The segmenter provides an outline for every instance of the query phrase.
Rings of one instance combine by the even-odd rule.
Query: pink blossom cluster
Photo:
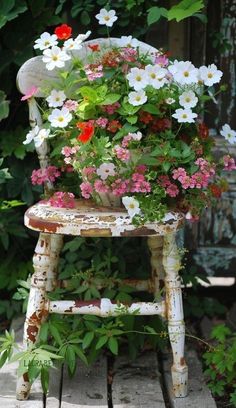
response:
[[[93,81],[99,78],[103,77],[104,73],[103,72],[103,66],[101,65],[90,64],[85,66],[85,72],[89,81]]]
[[[122,147],[118,145],[117,144],[114,148],[114,151],[118,159],[122,161],[126,162],[130,160],[130,152],[129,150]]]
[[[156,53],[155,59],[154,62],[162,67],[166,67],[169,63],[169,59],[167,58],[166,54]]]
[[[121,55],[124,60],[124,61],[129,62],[135,62],[137,57],[137,50],[134,48],[128,47],[126,47],[122,49],[121,54]]]
[[[101,117],[97,119],[96,122],[97,126],[101,128],[106,128],[107,125],[109,121],[108,119],[104,117]]]
[[[199,166],[199,171],[198,171],[191,176],[187,175],[187,174],[185,169],[180,167],[177,169],[173,170],[172,175],[173,179],[179,181],[184,189],[193,188],[201,189],[202,188],[207,187],[210,181],[210,178],[215,174],[215,170],[213,166],[212,166],[205,160],[201,158],[198,158],[195,163]]]
[[[234,158],[229,155],[225,155],[224,157],[223,155],[224,169],[224,170],[229,171],[236,170],[236,164]]]
[[[61,151],[61,152],[65,157],[69,157],[73,154],[75,154],[78,150],[78,146],[74,147],[64,146]]]
[[[116,196],[121,196],[128,192],[129,192],[129,185],[130,181],[128,180],[123,180],[120,178],[119,178],[113,182],[111,186],[112,190],[112,193]]]
[[[175,197],[179,194],[179,190],[177,186],[173,183],[172,183],[167,175],[162,175],[158,177],[158,182],[165,190],[166,194],[170,196],[171,197]]]
[[[77,109],[79,105],[77,101],[73,100],[70,100],[70,99],[66,101],[65,102],[63,106],[67,108],[70,112],[76,111],[76,109]]]
[[[60,177],[61,174],[59,169],[55,166],[48,166],[48,167],[41,169],[42,168],[33,170],[31,177],[31,181],[33,185],[41,185],[46,182],[55,182],[56,178]]]
[[[83,174],[87,179],[91,179],[93,174],[96,173],[96,167],[94,166],[87,166],[89,167],[84,167],[83,170]]]
[[[109,188],[103,180],[99,179],[97,179],[94,183],[94,188],[97,193],[107,193],[109,192]]]
[[[82,196],[86,199],[89,199],[93,191],[93,188],[91,183],[89,182],[82,182],[80,185],[81,192]]]
[[[74,208],[75,206],[75,197],[73,193],[67,192],[56,192],[48,201],[49,204],[54,207],[65,208]]]
[[[120,103],[119,102],[115,102],[115,103],[108,105],[104,105],[102,106],[102,110],[110,115],[114,114],[119,107],[120,107]]]
[[[138,173],[134,173],[132,176],[132,181],[130,189],[130,192],[145,193],[150,193],[151,191],[151,186],[149,182],[147,181],[146,180],[143,174]]]

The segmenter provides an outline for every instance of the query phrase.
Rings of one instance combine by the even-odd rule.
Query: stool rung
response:
[[[165,318],[165,301],[155,302],[136,302],[126,305],[121,303],[113,302],[109,299],[105,298],[101,298],[103,299],[85,301],[77,300],[72,300],[49,301],[48,304],[48,309],[49,313],[70,314],[88,314],[103,317],[134,314],[137,315],[159,315]]]

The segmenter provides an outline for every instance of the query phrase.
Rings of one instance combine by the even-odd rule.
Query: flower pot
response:
[[[122,205],[121,197],[119,196],[117,196],[111,193],[96,193],[96,197],[94,194],[94,198],[97,203],[104,206],[115,207],[121,207]]]

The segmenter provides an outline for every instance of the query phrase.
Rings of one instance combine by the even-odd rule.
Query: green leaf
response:
[[[60,334],[57,328],[58,327],[55,327],[51,322],[49,327],[50,329],[50,331],[52,335],[56,341],[61,347],[62,344],[62,340],[60,336]]]
[[[19,14],[24,12],[27,10],[27,6],[25,1],[21,0],[1,0],[0,3],[0,28],[2,28],[7,22],[12,20],[16,18]]]
[[[105,336],[100,337],[96,345],[96,350],[100,349],[101,348],[107,343],[108,339],[108,338],[105,334]]]
[[[118,101],[121,97],[121,95],[119,94],[114,93],[110,93],[109,95],[108,93],[103,101],[101,101],[102,106],[103,105],[109,105],[114,103]]]
[[[75,346],[73,345],[68,345],[66,351],[66,353],[65,358],[68,365],[69,371],[71,375],[75,372],[76,366],[76,359]]]
[[[110,337],[108,341],[108,346],[111,352],[116,355],[118,354],[118,342],[116,338],[114,337]]]
[[[224,342],[227,336],[229,336],[231,334],[231,330],[226,326],[224,324],[220,324],[220,325],[215,326],[212,331],[211,336],[211,337],[216,339],[220,341],[220,342]]]
[[[89,25],[91,20],[89,15],[87,11],[85,10],[83,10],[80,16],[80,20],[82,24],[86,26]]]
[[[171,7],[171,8],[168,12],[167,16],[169,21],[174,19],[178,22],[186,18],[190,17],[202,9],[204,6],[203,0],[182,0],[176,5]]]
[[[43,391],[46,395],[48,390],[49,384],[49,369],[46,367],[42,367],[41,370],[41,383],[43,390]]]
[[[91,343],[94,337],[94,332],[87,332],[83,340],[83,341],[82,345],[83,349],[88,348]]]
[[[156,105],[150,104],[145,104],[144,106],[143,104],[142,110],[152,114],[159,114],[160,112]]]
[[[162,16],[167,17],[167,14],[168,12],[166,8],[154,6],[155,7],[151,7],[148,11],[147,21],[148,25],[150,25],[158,21]]]
[[[0,361],[0,368],[4,365],[8,357],[8,351],[6,350],[1,354]]]
[[[92,88],[88,86],[81,86],[78,91],[82,96],[90,101],[94,102],[94,104],[97,100],[97,92]]]

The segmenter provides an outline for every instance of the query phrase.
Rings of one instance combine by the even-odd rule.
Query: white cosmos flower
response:
[[[46,99],[46,100],[48,103],[49,107],[58,107],[62,106],[66,98],[64,91],[62,91],[52,90],[50,94]]]
[[[193,91],[189,90],[191,91],[186,91],[182,93],[179,97],[179,101],[180,105],[184,107],[185,108],[192,108],[196,106],[198,101],[198,99]]]
[[[135,141],[140,141],[142,137],[142,133],[139,131],[136,133],[129,133],[128,136],[129,136]]]
[[[126,196],[122,197],[122,202],[126,209],[130,217],[132,218],[136,215],[140,213],[139,202],[133,197]]]
[[[67,40],[64,43],[63,47],[63,51],[67,51],[66,52],[73,50],[78,50],[82,48],[82,47],[81,43],[76,43],[74,39],[71,38]]]
[[[115,165],[112,163],[102,163],[104,164],[100,165],[96,172],[97,172],[98,176],[103,180],[107,179],[108,176],[114,176],[116,174],[115,169]]]
[[[173,64],[168,67],[169,72],[173,75],[173,77],[174,81],[179,83],[183,85],[186,84],[197,83],[198,81],[198,69],[194,67],[194,65],[189,61],[179,61],[175,60]]]
[[[145,91],[143,90],[139,90],[141,91],[134,92],[130,92],[128,96],[128,101],[131,105],[136,106],[142,105],[147,101],[147,97]]]
[[[95,16],[98,21],[100,25],[105,25],[109,27],[112,27],[113,23],[117,20],[117,18],[115,10],[113,10],[107,11],[106,9],[102,8],[99,13]]]
[[[65,66],[65,61],[66,61],[72,58],[62,50],[58,46],[54,46],[50,49],[47,49],[43,51],[43,57],[42,59],[45,64],[46,64],[46,68],[49,70],[53,70],[55,67],[59,67],[60,68]]]
[[[34,49],[37,49],[44,50],[53,46],[55,46],[58,44],[57,37],[55,34],[52,34],[52,35],[47,32],[45,32],[41,34],[41,35],[35,42]]]
[[[197,117],[197,114],[191,111],[193,110],[189,109],[184,109],[180,108],[179,110],[178,108],[172,116],[180,123],[193,123],[196,121],[193,119]]]
[[[212,64],[208,66],[209,67],[203,66],[199,68],[199,72],[200,80],[207,86],[211,86],[216,83],[219,83],[223,74],[223,72],[217,69],[216,65],[214,64]]]
[[[134,38],[130,35],[131,36],[121,36],[121,38],[119,40],[119,46],[122,47],[133,47],[135,48],[139,46],[139,42],[138,40]]]
[[[230,144],[232,144],[236,143],[236,131],[234,131],[228,124],[224,124],[226,125],[223,125],[221,130],[220,133]]]
[[[52,127],[57,127],[62,128],[66,127],[71,120],[72,120],[72,116],[68,108],[63,107],[60,111],[60,109],[54,109],[50,115],[49,115],[48,119],[51,124]]]
[[[137,92],[138,91],[144,88],[148,85],[148,78],[146,73],[144,69],[140,69],[136,67],[132,68],[131,68],[130,72],[127,74],[126,78],[127,78],[129,82],[129,86],[134,88]]]
[[[170,98],[165,99],[165,102],[169,105],[173,104],[175,101],[175,99],[168,97]]]
[[[158,65],[152,65],[150,64],[145,67],[145,71],[149,85],[153,86],[153,88],[158,89],[160,89],[164,84],[168,82],[167,78],[165,78],[165,75],[169,72],[164,68],[162,68]]]
[[[84,41],[91,35],[91,31],[90,30],[88,31],[84,34],[80,34],[74,39],[75,43],[80,44]]]
[[[41,129],[39,132],[34,138],[35,147],[37,148],[40,147],[45,140],[46,139],[49,137],[50,137],[50,130],[48,129]]]
[[[34,128],[27,133],[25,141],[23,141],[24,146],[25,145],[28,144],[32,142],[39,132],[39,127],[36,125]]]

